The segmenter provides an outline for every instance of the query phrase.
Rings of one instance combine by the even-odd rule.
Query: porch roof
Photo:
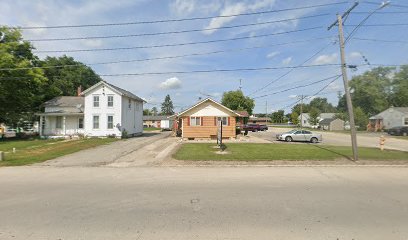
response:
[[[74,112],[58,111],[53,111],[55,112],[38,113],[37,113],[34,115],[41,116],[82,116],[85,114],[81,112]]]

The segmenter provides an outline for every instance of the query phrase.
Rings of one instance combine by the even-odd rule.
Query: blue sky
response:
[[[66,54],[86,64],[100,62],[162,57],[262,46],[262,48],[172,59],[91,66],[99,74],[109,74],[186,71],[224,69],[278,67],[297,66],[327,45],[327,47],[305,65],[318,64],[339,63],[339,50],[338,45],[329,44],[337,37],[337,28],[327,31],[327,27],[335,20],[337,12],[343,12],[355,2],[347,0],[345,4],[276,13],[268,13],[257,15],[154,24],[82,28],[24,30],[23,35],[27,39],[62,38],[71,37],[115,35],[149,33],[229,26],[303,17],[319,14],[330,14],[320,17],[308,18],[281,23],[273,23],[254,26],[179,34],[123,38],[38,42],[33,42],[38,51],[159,45],[252,36],[296,30],[313,27],[320,27],[314,30],[259,38],[249,38],[243,40],[171,47],[115,51],[81,52]],[[0,20],[2,24],[14,26],[43,26],[125,22],[198,17],[236,14],[332,3],[341,1],[317,0],[304,1],[298,0],[171,0],[149,0],[49,1],[14,1],[3,0]],[[297,69],[265,89],[259,89],[287,72],[289,69],[226,72],[103,77],[106,81],[126,89],[148,100],[146,107],[160,106],[166,94],[170,94],[177,111],[192,105],[201,97],[205,98],[209,95],[216,100],[220,100],[223,92],[238,89],[241,78],[243,93],[248,94],[259,91],[249,96],[256,98],[255,112],[262,113],[275,111],[286,107],[296,100],[295,95],[313,95],[331,80],[309,86],[263,97],[262,96],[329,77],[341,73],[338,66],[325,66],[325,67],[303,68]],[[370,42],[353,39],[347,45],[347,63],[357,65],[364,64],[362,54],[373,64],[408,64],[408,43],[394,43]],[[394,26],[390,27],[361,27],[354,37],[395,40],[403,40],[408,38],[408,26]],[[397,14],[374,14],[365,24],[390,23],[407,23],[408,12]],[[342,80],[338,79],[327,87],[319,96],[328,98],[330,102],[337,104],[337,91],[342,91]],[[383,12],[408,11],[408,8],[393,7],[392,4],[407,4],[402,0],[394,0]],[[346,24],[358,24],[368,13],[355,13],[348,18]],[[369,12],[375,9],[376,5],[362,2],[354,12]],[[326,37],[333,37],[306,42],[266,47],[270,45]],[[362,66],[355,72],[349,72],[350,76],[368,70],[369,66]],[[40,57],[62,55],[62,53],[37,53]],[[346,27],[346,33],[351,31],[354,27]]]

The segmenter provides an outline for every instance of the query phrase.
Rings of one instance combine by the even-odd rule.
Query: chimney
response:
[[[77,95],[78,97],[81,96],[82,90],[82,86],[80,85],[77,89]]]

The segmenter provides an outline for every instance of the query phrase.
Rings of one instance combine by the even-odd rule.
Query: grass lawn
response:
[[[351,147],[326,146],[307,144],[261,144],[251,143],[247,144],[239,143],[234,143],[226,144],[228,154],[216,154],[217,149],[214,148],[215,144],[207,143],[188,143],[183,145],[173,156],[175,159],[182,160],[223,160],[254,161],[291,160],[333,160],[341,158],[350,158],[352,155]],[[408,152],[393,151],[387,150],[382,152],[378,149],[361,147],[363,148],[359,148],[359,155],[360,159],[373,160],[408,160]]]
[[[161,128],[158,128],[151,127],[147,128],[143,128],[143,131],[148,131],[146,132],[150,131],[154,131],[161,130]]]
[[[98,138],[88,139],[72,140],[68,141],[64,140],[15,140],[0,142],[0,151],[6,152],[6,161],[0,161],[0,166],[15,166],[31,164],[48,160],[82,150],[117,141],[119,139],[111,138],[100,139]],[[13,148],[16,148],[16,153],[12,153]]]

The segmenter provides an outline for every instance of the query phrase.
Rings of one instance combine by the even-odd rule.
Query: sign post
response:
[[[222,120],[220,120],[218,121],[217,134],[217,145],[220,146],[222,145],[222,129],[223,127]]]

